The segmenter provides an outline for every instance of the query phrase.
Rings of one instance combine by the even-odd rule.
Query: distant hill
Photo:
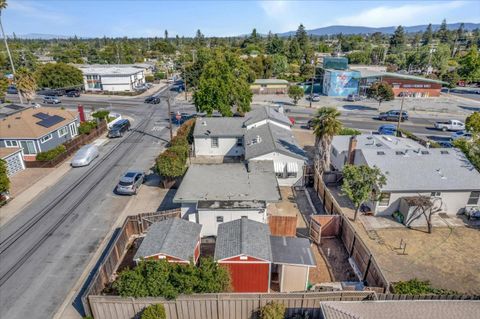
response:
[[[371,27],[355,26],[351,26],[337,25],[335,26],[330,26],[309,30],[306,32],[310,35],[322,36],[340,34],[340,33],[349,35],[356,34],[371,34],[377,32],[388,34],[392,34],[398,26],[383,27],[377,28]],[[405,32],[410,33],[423,32],[429,25],[417,25],[415,26],[404,26]],[[464,23],[464,29],[470,31],[480,27],[480,23]],[[449,30],[453,30],[458,29],[461,23],[452,23],[447,25]],[[279,36],[287,37],[295,34],[295,30],[283,33],[279,33]],[[433,30],[437,30],[440,26],[440,24],[432,24]]]

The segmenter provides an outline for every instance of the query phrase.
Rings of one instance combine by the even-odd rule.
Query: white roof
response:
[[[94,66],[96,67],[82,66],[78,68],[83,72],[84,75],[96,75],[107,76],[126,75],[130,75],[139,73],[144,71],[142,69],[134,67],[114,67],[110,66],[102,67]]]
[[[413,149],[425,149],[425,147],[418,143],[410,139],[386,135],[363,134],[356,136],[357,142],[356,150],[369,149]],[[349,143],[351,136],[349,135],[342,136],[334,136],[332,142],[332,146],[340,153],[346,151],[348,151]]]

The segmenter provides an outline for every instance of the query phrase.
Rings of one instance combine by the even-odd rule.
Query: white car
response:
[[[463,122],[456,120],[449,120],[447,121],[435,122],[434,126],[435,126],[436,129],[444,131],[458,131],[465,130],[465,125]]]
[[[86,166],[90,164],[95,158],[99,156],[99,152],[97,146],[92,144],[88,144],[80,148],[72,159],[71,164],[72,167],[77,167]]]
[[[452,133],[451,138],[454,141],[461,138],[468,140],[470,140],[472,137],[472,133],[470,133],[464,130],[460,131],[459,131]]]

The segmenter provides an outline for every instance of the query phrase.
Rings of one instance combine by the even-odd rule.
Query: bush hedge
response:
[[[281,319],[285,318],[285,314],[286,308],[284,304],[276,302],[270,302],[265,305],[265,306],[261,307],[260,312],[260,318],[263,319]]]
[[[343,127],[339,133],[338,135],[359,135],[362,133],[359,130],[351,128],[345,127]]]
[[[55,148],[48,151],[38,153],[36,156],[36,160],[39,161],[50,161],[65,153],[66,153],[67,149],[66,148],[63,144],[56,146]]]
[[[166,76],[165,72],[157,72],[154,74],[154,78],[157,80],[161,80],[166,78]]]
[[[143,311],[140,319],[166,319],[166,314],[164,306],[161,304],[155,304],[147,307]]]
[[[146,75],[145,77],[145,81],[148,83],[150,83],[154,82],[155,78],[154,75]]]
[[[87,122],[82,122],[79,127],[78,130],[80,134],[90,134],[90,133],[93,129],[97,128],[97,123],[94,121],[85,121]]]
[[[408,281],[402,281],[392,284],[392,292],[396,294],[413,295],[426,295],[430,294],[439,295],[453,295],[459,293],[451,290],[435,288],[431,286],[429,281],[422,281],[415,278]]]

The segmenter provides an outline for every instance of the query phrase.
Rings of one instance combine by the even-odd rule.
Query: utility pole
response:
[[[400,127],[400,125],[403,115],[403,110],[405,94],[406,93],[402,94],[402,98],[401,103],[400,112],[397,124],[397,128],[396,131],[397,131],[396,135],[399,137],[400,135],[400,130],[399,132]]]
[[[316,70],[314,62],[314,59],[311,60],[311,64],[313,67],[313,73],[311,81],[310,95],[309,102],[309,107],[312,108],[313,92],[314,83],[314,79],[316,74]]]
[[[184,81],[185,97],[185,101],[189,100],[187,98],[187,82],[186,71],[185,64],[183,65]]]

